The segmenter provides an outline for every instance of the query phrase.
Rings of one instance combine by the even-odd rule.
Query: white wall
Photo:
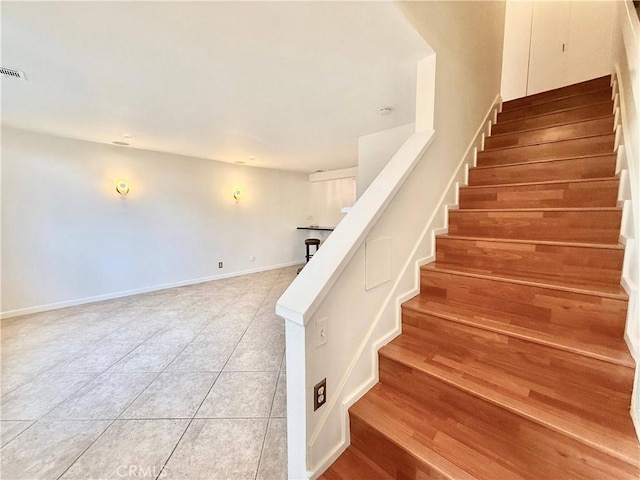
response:
[[[354,206],[356,198],[356,178],[358,174],[358,167],[318,172],[309,174],[310,192],[309,210],[307,215],[305,224],[335,227],[345,215],[341,212],[341,208]],[[323,238],[329,234],[321,232],[313,232],[313,236],[319,236]]]
[[[68,139],[12,129],[2,129],[2,312],[13,314],[110,295],[245,271],[292,263],[304,259],[303,235],[294,228],[304,222],[308,206],[309,185],[307,175],[239,166],[218,162]],[[131,182],[131,192],[124,200],[115,191],[115,180],[122,176]],[[243,195],[238,203],[231,197],[234,186],[242,187]],[[218,261],[224,261],[224,269],[218,269]]]
[[[358,140],[358,166],[357,189],[357,197],[360,197],[403,143],[415,132],[415,123],[411,123],[394,128],[359,137]]]
[[[501,95],[504,101],[527,96],[527,84],[529,69],[529,53],[531,37],[531,27],[534,1],[527,1],[507,0],[506,2],[502,76],[501,81]]]
[[[324,246],[278,302],[278,312],[287,318],[287,365],[288,385],[289,478],[297,479],[316,475],[329,465],[348,444],[348,424],[347,407],[368,389],[377,379],[377,347],[400,332],[399,300],[418,293],[418,263],[429,257],[433,250],[433,229],[445,226],[446,211],[438,206],[455,200],[455,186],[451,188],[463,162],[473,158],[473,147],[495,102],[500,88],[504,23],[504,2],[458,2],[436,1],[431,2],[405,2],[398,4],[401,10],[436,53],[435,110],[435,139],[386,208],[373,217],[374,225],[362,224],[360,206],[372,203],[370,197],[386,187],[394,176],[395,158],[386,166]],[[391,280],[370,290],[365,290],[365,241],[391,237]],[[313,412],[312,387],[323,378],[327,379],[327,404]],[[327,343],[318,347],[314,346],[315,320],[327,318]],[[331,278],[309,304],[306,293],[314,278],[325,278],[331,274]],[[346,245],[334,240],[357,228],[364,232],[360,243]],[[325,258],[345,258],[336,269],[329,272]],[[314,306],[308,310],[299,307],[302,303]],[[304,338],[304,349],[298,344]]]

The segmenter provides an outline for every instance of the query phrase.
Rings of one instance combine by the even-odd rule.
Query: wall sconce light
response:
[[[233,198],[237,201],[239,200],[242,194],[242,192],[240,188],[239,187],[235,187],[233,191]]]
[[[124,197],[128,194],[130,189],[129,184],[126,180],[122,179],[118,179],[116,183],[116,191],[121,195]]]

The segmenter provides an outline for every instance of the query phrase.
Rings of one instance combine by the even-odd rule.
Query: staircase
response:
[[[624,248],[618,243],[622,213],[617,204],[619,178],[615,175],[614,124],[611,77],[602,78],[507,102],[469,173],[469,186],[460,189],[459,209],[449,211],[449,233],[436,238],[436,261],[421,268],[420,294],[402,305],[403,333],[379,351],[379,382],[349,409],[351,445],[320,478],[327,480],[386,479],[614,479],[639,478],[640,450],[629,413],[635,365],[623,339],[628,298],[620,285]]]

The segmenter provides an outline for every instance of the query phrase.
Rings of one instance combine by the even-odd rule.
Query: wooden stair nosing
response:
[[[608,435],[601,435],[599,426],[582,424],[578,421],[570,422],[565,415],[551,412],[541,407],[523,402],[518,402],[514,399],[493,389],[479,385],[466,379],[462,376],[454,378],[442,369],[425,364],[410,362],[396,355],[390,355],[386,346],[380,349],[379,355],[384,356],[407,367],[421,372],[438,380],[474,396],[559,433],[567,436],[597,450],[601,451],[637,467],[640,466],[639,450],[635,450],[627,444],[624,452],[619,443],[614,448],[606,440]]]
[[[587,120],[602,118],[615,114],[613,100],[607,100],[607,101],[586,105],[572,107],[561,110],[534,115],[528,117],[510,120],[502,120],[492,124],[492,134],[494,136],[493,129],[498,126],[502,128],[509,128],[512,124],[525,123],[529,120],[534,121],[536,120],[543,121],[544,117],[561,116],[562,114],[579,113],[578,110],[584,110],[600,108],[604,109],[606,105],[611,107],[611,111],[606,113],[598,113],[593,116],[586,116],[582,119]],[[506,132],[498,133],[494,133],[497,135],[515,133],[528,130],[531,128],[547,128],[565,124],[567,120],[560,120],[560,121],[548,123],[541,126],[510,130]],[[578,122],[583,120],[574,120]]]
[[[503,107],[500,113],[507,113],[550,104],[573,98],[578,97],[585,97],[594,96],[598,94],[602,94],[605,92],[610,92],[611,98],[613,94],[613,89],[611,85],[604,87],[598,87],[591,90],[569,94],[563,96],[552,98],[551,97],[543,101],[533,103],[525,104],[511,108],[504,108],[509,101],[503,104]],[[522,97],[522,99],[531,98],[529,97]]]
[[[561,127],[573,125],[598,121],[607,119],[614,120],[616,115],[612,113],[613,114],[602,115],[592,118],[568,121],[554,125],[552,125],[541,127],[526,128],[522,130],[501,133],[491,134],[488,138],[500,138],[508,136],[516,136],[520,134],[542,130],[546,130]],[[510,123],[515,121],[505,122],[506,123]],[[497,122],[495,125],[499,125]]]
[[[598,78],[576,83],[546,91],[537,93],[506,101],[502,103],[503,111],[506,106],[506,111],[509,111],[527,106],[535,105],[574,96],[581,95],[612,88],[611,75],[599,77]],[[529,103],[521,106],[517,106],[520,103],[527,100],[532,101],[535,103]],[[536,102],[535,99],[541,99],[541,102]],[[581,90],[580,87],[585,87],[585,90]],[[517,105],[515,107],[509,108],[513,105]]]
[[[476,272],[467,270],[443,267],[431,263],[420,267],[422,272],[433,271],[476,278],[521,285],[580,294],[589,295],[618,300],[628,301],[628,296],[621,285],[618,293],[605,291],[597,289],[583,288],[576,286],[572,286],[564,285],[550,281],[534,281],[511,277],[507,275],[502,275]]]
[[[477,320],[473,317],[464,317],[460,315],[444,313],[435,309],[424,308],[410,301],[401,304],[402,311],[409,310],[421,315],[426,315],[484,330],[527,341],[590,358],[632,369],[636,368],[635,363],[629,352],[621,352],[601,347],[600,352],[581,342],[570,342],[568,338],[563,338],[540,331],[536,331],[506,323],[500,323],[485,315],[476,314]]]

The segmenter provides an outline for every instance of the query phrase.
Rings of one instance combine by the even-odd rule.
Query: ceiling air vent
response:
[[[17,70],[11,69],[6,67],[0,66],[0,72],[4,78],[5,77],[20,79],[25,80],[26,78],[24,72]]]

